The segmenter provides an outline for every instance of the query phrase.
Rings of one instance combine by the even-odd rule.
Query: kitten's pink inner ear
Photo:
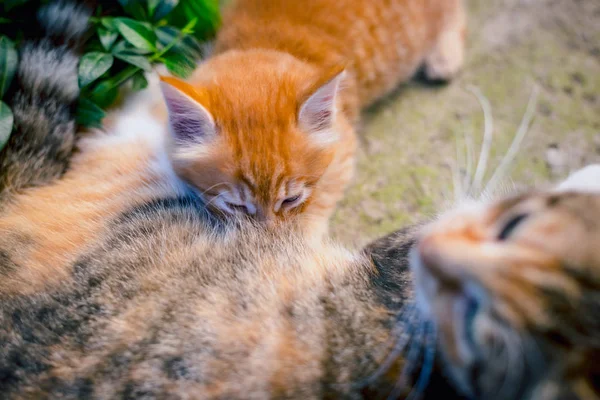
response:
[[[214,136],[216,131],[213,117],[202,105],[176,88],[166,82],[161,82],[161,88],[168,111],[170,130],[175,139],[180,142],[187,143],[191,142],[200,144],[205,143]]]
[[[330,135],[329,140],[334,142],[337,138],[334,132],[330,131],[334,122],[336,113],[336,102],[339,90],[340,84],[345,75],[345,71],[343,71],[316,90],[301,106],[298,119],[301,128],[310,133],[319,133],[319,136]]]

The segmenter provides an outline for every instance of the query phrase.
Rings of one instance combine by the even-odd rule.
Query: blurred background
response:
[[[565,177],[570,171],[588,163],[600,162],[600,0],[467,0],[469,15],[469,28],[466,63],[462,74],[447,86],[433,86],[414,81],[402,87],[367,113],[360,137],[362,143],[358,160],[357,176],[334,218],[332,232],[345,243],[358,245],[408,224],[428,218],[453,199],[451,164],[457,161],[456,137],[462,138],[464,133],[473,138],[474,148],[479,149],[483,138],[484,120],[480,102],[468,89],[473,85],[488,99],[492,110],[494,135],[487,175],[488,179],[508,148],[521,122],[535,86],[539,92],[533,120],[509,172],[506,183],[513,183],[517,189],[534,185],[544,185]]]

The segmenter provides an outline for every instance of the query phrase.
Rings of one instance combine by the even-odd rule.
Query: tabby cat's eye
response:
[[[525,220],[529,216],[526,214],[518,214],[512,218],[506,223],[501,231],[498,236],[498,240],[505,240],[511,235],[521,222]]]

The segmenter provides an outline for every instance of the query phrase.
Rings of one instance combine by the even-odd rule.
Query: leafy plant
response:
[[[84,45],[84,52],[79,65],[79,83],[81,94],[77,112],[77,121],[81,126],[98,127],[105,115],[105,110],[117,99],[121,86],[126,85],[134,90],[141,90],[148,85],[144,72],[149,71],[157,64],[163,64],[174,75],[185,78],[191,73],[202,54],[201,42],[213,37],[220,23],[219,0],[115,0],[99,2],[90,21],[91,25],[90,34]],[[17,46],[30,28],[29,19],[33,10],[48,2],[47,0],[0,0],[0,151],[6,143],[13,128],[13,116],[11,110],[3,101],[14,77],[18,62]]]

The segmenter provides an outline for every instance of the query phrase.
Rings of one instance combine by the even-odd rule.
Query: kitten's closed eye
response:
[[[283,199],[282,205],[285,206],[291,206],[298,202],[300,200],[301,196],[301,194],[298,194],[298,195],[287,198],[284,201]]]

